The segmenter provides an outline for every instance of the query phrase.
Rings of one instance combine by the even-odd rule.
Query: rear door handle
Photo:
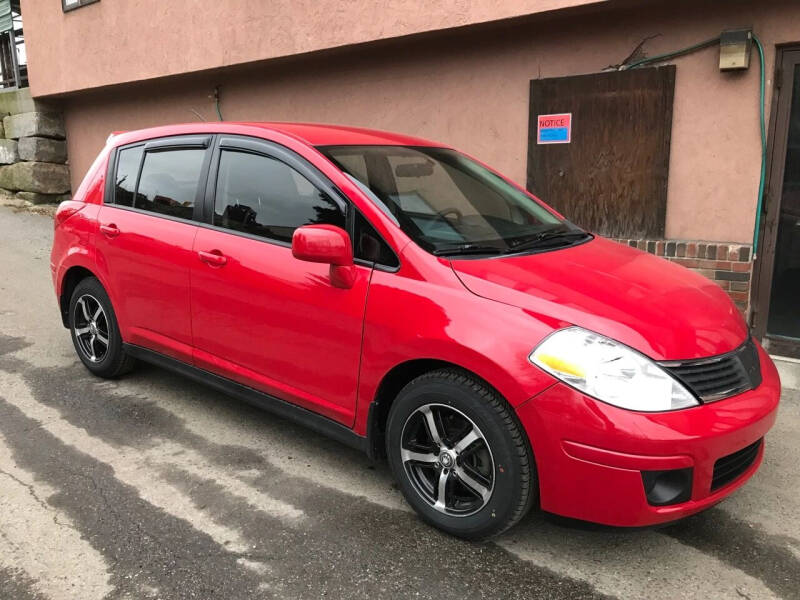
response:
[[[101,224],[99,227],[100,231],[105,235],[110,238],[116,237],[120,234],[120,230],[115,224],[111,223],[106,225]]]
[[[223,255],[220,251],[216,249],[208,252],[204,251],[199,251],[198,254],[200,260],[212,266],[220,267],[225,265],[227,262],[227,257]]]

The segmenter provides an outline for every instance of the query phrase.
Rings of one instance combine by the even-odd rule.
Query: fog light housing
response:
[[[681,469],[650,471],[642,471],[641,475],[647,500],[650,505],[659,506],[671,505],[685,502],[691,499],[693,469],[690,467]]]

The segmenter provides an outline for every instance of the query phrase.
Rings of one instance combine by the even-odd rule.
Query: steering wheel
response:
[[[437,210],[437,215],[446,220],[451,220],[447,219],[447,215],[452,214],[456,215],[456,222],[460,222],[463,218],[463,214],[461,210],[455,207],[447,207],[443,209],[438,211]]]

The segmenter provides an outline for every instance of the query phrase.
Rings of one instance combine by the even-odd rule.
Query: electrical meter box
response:
[[[748,28],[742,28],[723,31],[720,37],[720,55],[719,66],[720,70],[734,70],[749,69],[750,55],[752,41],[752,30]]]

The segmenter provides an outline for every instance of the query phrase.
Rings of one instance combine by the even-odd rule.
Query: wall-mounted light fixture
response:
[[[748,28],[742,28],[740,29],[732,29],[723,31],[720,36],[720,53],[719,66],[720,70],[737,70],[749,68],[751,47],[752,43],[752,29]]]

